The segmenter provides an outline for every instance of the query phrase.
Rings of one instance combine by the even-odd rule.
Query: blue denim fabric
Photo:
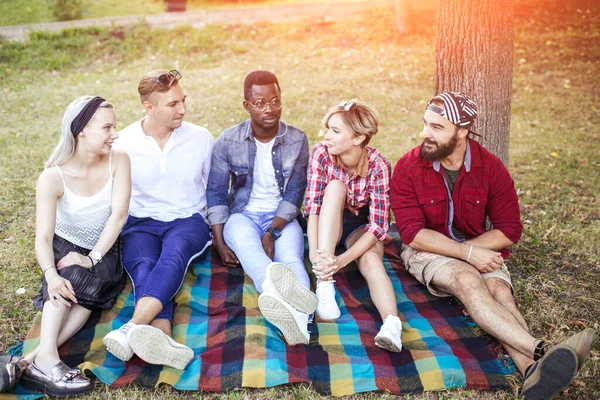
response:
[[[255,139],[252,132],[250,120],[246,120],[239,125],[226,129],[219,137],[215,143],[212,154],[211,167],[206,191],[208,208],[207,217],[210,225],[225,224],[230,214],[242,212],[248,202],[252,190],[254,167],[256,152]],[[275,215],[291,222],[297,215],[302,203],[307,182],[307,167],[309,158],[308,139],[304,132],[290,125],[280,122],[277,136],[274,143],[272,161],[282,198]]]

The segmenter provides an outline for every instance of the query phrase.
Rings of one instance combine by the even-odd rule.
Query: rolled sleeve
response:
[[[298,214],[299,208],[287,201],[281,200],[276,211],[276,216],[282,218],[290,223]]]
[[[207,213],[207,218],[209,222],[210,226],[219,224],[223,224],[228,221],[229,215],[229,207],[226,205],[219,205],[208,208]]]
[[[397,227],[402,242],[408,245],[411,243],[419,232],[426,227],[426,217],[422,209],[419,204],[418,197],[409,173],[405,165],[405,159],[401,158],[395,166],[392,176],[392,181],[390,191],[391,207],[394,214]]]

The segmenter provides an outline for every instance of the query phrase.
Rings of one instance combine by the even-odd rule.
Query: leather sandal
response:
[[[28,362],[21,357],[8,355],[0,356],[0,394],[14,389],[16,385],[29,365]]]
[[[34,362],[27,369],[22,378],[22,383],[25,388],[32,389],[46,393],[52,396],[65,396],[86,393],[92,390],[94,386],[93,382],[82,374],[80,370],[70,368],[62,361],[53,366],[50,373],[46,373],[37,367]]]

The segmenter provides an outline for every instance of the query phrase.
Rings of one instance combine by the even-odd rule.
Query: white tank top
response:
[[[64,189],[64,195],[58,199],[57,204],[55,234],[78,246],[91,250],[97,242],[111,213],[112,185],[112,151],[109,157],[109,178],[106,184],[99,192],[92,196],[82,196],[74,194],[66,185],[62,171],[56,166],[63,181]]]

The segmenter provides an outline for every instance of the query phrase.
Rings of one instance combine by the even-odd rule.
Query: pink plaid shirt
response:
[[[390,222],[390,199],[389,194],[390,186],[391,166],[388,160],[376,149],[368,146],[366,148],[368,164],[366,174],[358,174],[354,177],[350,176],[344,166],[336,162],[336,158],[330,155],[324,143],[320,142],[314,147],[308,167],[308,178],[305,202],[305,215],[319,214],[323,200],[324,189],[331,180],[339,180],[347,186],[347,192],[345,208],[357,215],[359,209],[367,205],[369,206],[369,212],[368,223],[365,228],[365,232],[370,232],[382,242],[386,237]]]

